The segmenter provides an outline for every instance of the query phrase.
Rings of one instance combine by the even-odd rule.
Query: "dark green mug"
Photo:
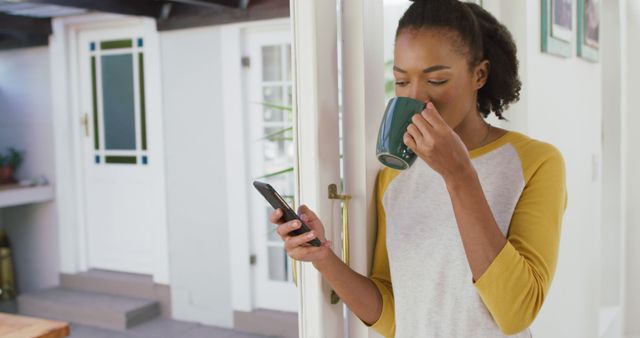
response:
[[[403,137],[411,121],[412,116],[425,110],[425,103],[408,97],[394,97],[388,103],[379,130],[376,152],[378,160],[384,165],[397,170],[404,170],[410,167],[414,162],[416,158],[416,154],[404,144]]]

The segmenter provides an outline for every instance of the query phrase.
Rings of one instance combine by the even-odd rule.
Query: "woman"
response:
[[[381,170],[377,182],[378,232],[371,277],[364,277],[340,262],[325,239],[322,223],[313,212],[303,205],[299,211],[302,220],[314,231],[298,236],[287,236],[290,231],[300,226],[298,221],[280,223],[281,211],[276,210],[271,217],[290,257],[313,264],[353,312],[364,322],[388,337],[499,337],[507,335],[530,337],[529,327],[541,307],[555,271],[562,218],[566,205],[565,175],[563,157],[554,147],[521,134],[490,126],[484,119],[492,112],[501,118],[505,108],[519,98],[520,85],[515,45],[507,29],[479,6],[454,0],[416,0],[400,19],[396,35],[394,69],[397,96],[411,97],[428,103],[425,111],[414,116],[403,140],[419,157],[411,168],[401,172],[387,168]],[[304,244],[315,236],[325,244],[317,248]]]

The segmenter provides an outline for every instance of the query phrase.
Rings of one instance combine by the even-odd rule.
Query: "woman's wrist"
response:
[[[463,166],[458,170],[449,174],[450,175],[443,176],[446,185],[449,190],[456,189],[462,186],[466,186],[473,181],[478,179],[476,170],[470,162],[468,165]]]
[[[336,254],[330,249],[332,248],[327,247],[327,254],[322,258],[313,261],[312,263],[315,268],[321,273],[330,269],[335,263],[340,261]]]

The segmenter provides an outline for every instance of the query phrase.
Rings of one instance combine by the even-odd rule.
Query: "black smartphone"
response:
[[[258,181],[253,182],[254,187],[258,190],[274,209],[282,208],[283,214],[282,219],[287,222],[293,220],[299,220],[301,223],[301,227],[290,232],[289,235],[299,235],[310,231],[310,228],[303,222],[275,189],[270,185],[266,183]],[[306,243],[308,243],[317,247],[321,246],[321,242],[317,237]]]

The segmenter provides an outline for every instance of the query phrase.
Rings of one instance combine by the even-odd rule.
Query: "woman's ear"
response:
[[[476,90],[478,90],[483,87],[486,83],[489,75],[490,68],[491,66],[489,61],[487,60],[483,60],[475,67],[474,74],[474,83]]]

